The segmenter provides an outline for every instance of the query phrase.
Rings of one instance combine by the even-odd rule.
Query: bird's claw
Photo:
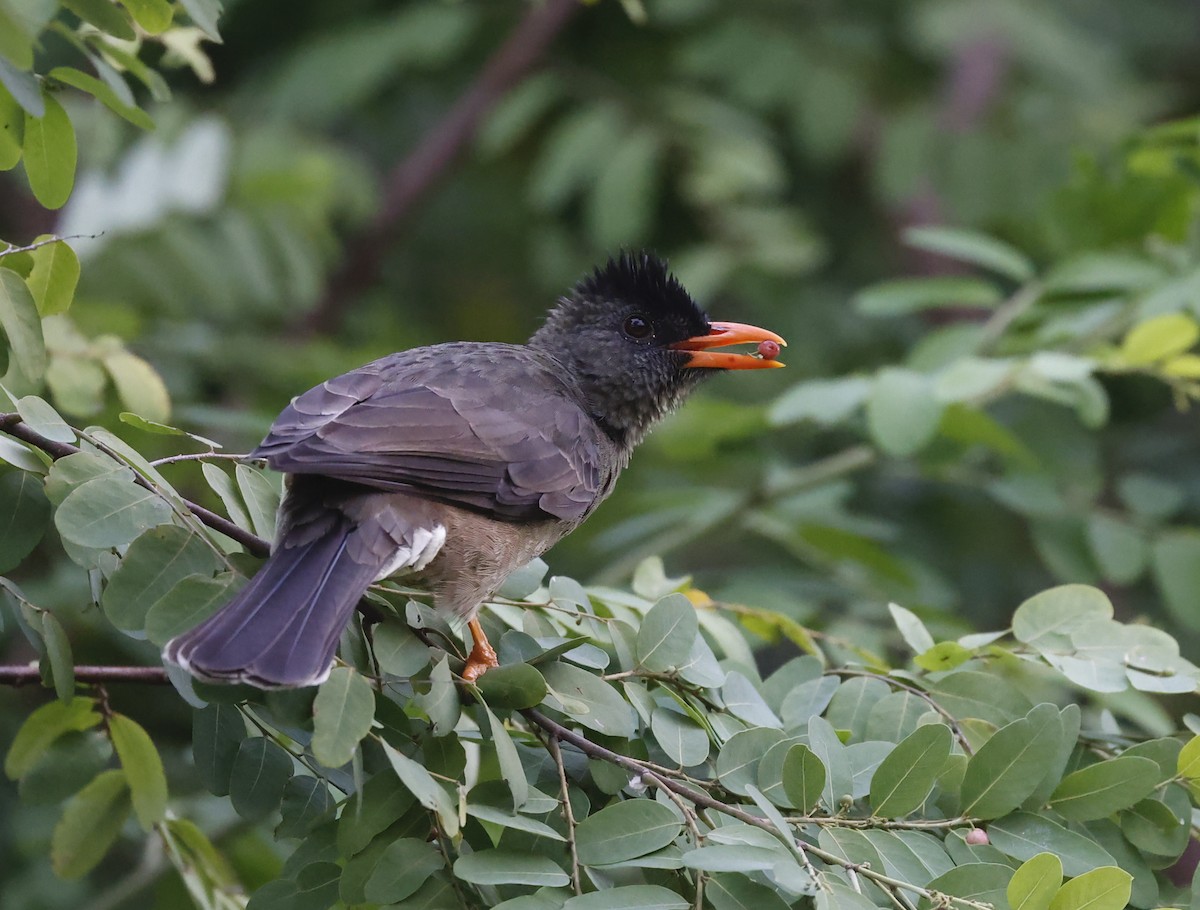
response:
[[[474,683],[484,672],[499,665],[498,657],[477,620],[472,620],[469,625],[473,639],[473,647],[466,661],[461,675],[466,681]]]

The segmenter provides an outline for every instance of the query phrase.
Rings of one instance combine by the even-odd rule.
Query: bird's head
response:
[[[618,442],[635,446],[656,420],[675,407],[702,378],[719,371],[783,366],[773,358],[718,350],[731,344],[750,343],[786,344],[777,334],[752,326],[711,321],[667,268],[666,262],[647,252],[628,253],[611,260],[580,281],[549,313],[544,324],[530,340],[530,345],[563,363],[565,380],[580,390],[593,415]]]

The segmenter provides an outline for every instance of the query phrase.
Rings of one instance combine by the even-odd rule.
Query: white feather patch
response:
[[[433,528],[418,528],[414,530],[409,545],[399,547],[377,577],[377,581],[391,576],[403,569],[418,571],[425,568],[436,556],[445,543],[446,531],[444,526],[438,525]]]

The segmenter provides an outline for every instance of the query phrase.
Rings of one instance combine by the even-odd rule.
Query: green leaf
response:
[[[935,398],[929,378],[906,369],[886,368],[877,374],[866,409],[868,427],[874,440],[885,453],[897,457],[904,457],[915,454],[931,441],[936,433],[944,405]]]
[[[131,808],[129,791],[125,774],[122,770],[112,769],[103,772],[67,802],[62,816],[55,828],[51,840],[51,858],[54,870],[62,878],[69,879],[78,878],[90,871],[103,857],[118,836]]]
[[[402,901],[414,894],[425,882],[430,875],[443,867],[444,861],[433,845],[414,838],[401,838],[388,845],[379,858],[378,864],[365,884],[365,897],[369,902],[381,904]]]
[[[707,760],[710,748],[708,733],[688,716],[666,707],[656,707],[651,716],[651,731],[655,739],[666,754],[682,768],[699,765]]]
[[[510,790],[512,796],[514,809],[519,810],[525,805],[529,796],[529,784],[517,750],[502,722],[485,704],[484,710],[488,718],[491,736],[497,753],[497,758],[502,775]]]
[[[74,183],[77,158],[77,147],[74,129],[64,109],[53,95],[44,90],[42,96],[45,107],[44,115],[39,118],[27,112],[24,127],[23,163],[32,192],[40,204],[49,209],[60,209],[70,196]]]
[[[846,680],[838,689],[831,700],[825,713],[826,720],[836,729],[850,731],[852,739],[860,741],[864,739],[867,722],[874,705],[891,693],[889,687],[883,680],[870,677],[857,677]]]
[[[342,856],[351,857],[363,851],[375,837],[403,816],[415,802],[413,795],[389,769],[379,772],[366,781],[359,791],[346,803],[338,820],[336,839],[337,848]]]
[[[576,844],[579,862],[588,865],[600,865],[627,861],[658,850],[673,842],[682,830],[682,823],[671,809],[650,799],[630,799],[617,802],[585,818],[576,828]]]
[[[546,838],[564,843],[566,838],[548,825],[526,815],[506,811],[493,806],[479,803],[469,802],[466,807],[467,814],[488,823],[528,833],[540,838]]]
[[[1097,512],[1089,518],[1087,527],[1088,541],[1093,555],[1106,581],[1120,585],[1131,584],[1141,576],[1148,562],[1149,553],[1146,539],[1142,532],[1132,523]]]
[[[101,598],[101,605],[107,617],[117,628],[127,631],[139,631],[144,629],[150,608],[181,581],[190,575],[212,575],[220,566],[211,548],[191,530],[172,525],[164,525],[147,530],[132,542],[116,571],[112,574]]]
[[[770,871],[787,856],[781,850],[750,845],[730,845],[718,844],[698,848],[684,853],[682,859],[684,867],[709,872],[741,872]]]
[[[787,910],[788,905],[775,889],[756,883],[743,875],[731,874],[716,874],[707,879],[704,896],[706,900],[713,905],[714,910]]]
[[[1180,750],[1177,760],[1177,774],[1189,782],[1200,780],[1200,735],[1192,737]]]
[[[1171,616],[1184,627],[1193,631],[1200,629],[1200,532],[1187,528],[1168,531],[1160,535],[1152,546],[1152,566],[1155,580],[1161,592],[1163,600]]]
[[[41,321],[32,295],[22,277],[8,268],[0,268],[0,328],[7,337],[9,366],[2,379],[3,385],[10,391],[32,391],[41,381],[46,369],[47,359]]]
[[[326,781],[305,775],[296,775],[289,780],[285,786],[281,806],[281,821],[275,830],[275,838],[304,838],[328,814],[335,804]]]
[[[418,691],[415,701],[429,718],[435,737],[447,736],[452,733],[460,717],[461,708],[456,687],[447,660],[443,658],[435,661],[429,679],[429,691]]]
[[[909,648],[916,654],[924,653],[935,646],[935,641],[921,620],[913,613],[905,608],[894,603],[889,603],[888,608],[893,620]]]
[[[278,489],[266,476],[263,472],[248,465],[238,463],[235,468],[235,474],[240,491],[245,502],[256,534],[266,540],[273,540],[275,536],[275,526],[280,497]]]
[[[1015,809],[1035,790],[1044,775],[1046,754],[1057,746],[1062,729],[1057,708],[1049,704],[1043,704],[1034,708],[1028,715],[1001,728],[968,761],[961,791],[962,815],[986,819],[997,818]]]
[[[217,22],[222,10],[222,0],[180,0],[181,5],[196,26],[202,30],[208,38],[215,42],[221,42]]]
[[[6,88],[0,83],[0,171],[6,171],[14,168],[21,158],[24,120],[24,114],[20,106]]]
[[[952,736],[948,727],[938,722],[920,727],[899,744],[883,761],[875,772],[871,782],[870,801],[875,815],[885,818],[897,818],[916,810],[924,803],[944,766],[952,746]]]
[[[73,658],[69,640],[66,632],[56,617],[47,611],[41,614],[42,637],[45,647],[45,660],[49,667],[50,676],[58,697],[64,701],[71,701],[75,690],[75,679]]]
[[[160,756],[151,738],[143,728],[131,719],[121,714],[114,714],[109,720],[109,733],[118,756],[130,790],[133,808],[143,830],[150,831],[156,822],[161,821],[165,816],[168,794],[167,783]]]
[[[563,910],[688,910],[690,903],[676,893],[658,885],[626,885],[569,898],[563,905]]]
[[[83,20],[95,26],[102,31],[118,39],[129,41],[135,40],[136,35],[123,8],[107,0],[62,0],[62,5],[77,15]]]
[[[1002,301],[1002,293],[990,282],[977,278],[957,276],[936,276],[920,278],[898,278],[875,284],[859,292],[855,299],[856,310],[864,315],[878,317],[893,317],[940,307],[991,307]]]
[[[151,35],[161,34],[171,25],[173,14],[172,5],[166,0],[122,0],[123,4],[133,17],[136,22]]]
[[[720,749],[715,766],[716,774],[723,785],[732,792],[745,795],[747,786],[757,784],[759,763],[770,748],[784,739],[782,731],[773,728],[753,727],[738,732],[729,738]]]
[[[1106,817],[1122,809],[1128,808],[1150,794],[1157,785],[1158,765],[1150,759],[1124,755],[1082,768],[1066,776],[1054,791],[1050,800],[1050,807],[1070,820],[1083,821]]]
[[[33,74],[11,64],[4,58],[4,54],[0,50],[0,87],[7,90],[25,112],[41,118],[44,114],[45,106],[40,89],[40,84]],[[7,37],[15,30],[0,29],[0,38]],[[31,54],[32,48],[31,43],[25,42]]]
[[[635,733],[633,708],[611,685],[585,670],[561,661],[557,661],[545,667],[543,674],[549,690],[546,703],[568,715],[584,726],[605,735],[629,738]]]
[[[638,630],[636,648],[638,663],[646,669],[657,672],[665,672],[676,668],[685,663],[690,655],[699,629],[695,607],[685,595],[674,592],[661,599],[647,613]]]
[[[109,739],[96,731],[82,732],[72,731],[64,734],[55,740],[32,768],[21,778],[18,789],[21,801],[29,805],[61,806],[67,799],[110,765],[113,750]]]
[[[437,813],[442,826],[448,836],[454,837],[459,831],[459,820],[457,806],[446,791],[430,774],[424,767],[396,750],[385,741],[382,745],[385,753],[393,769],[401,781],[423,806]]]
[[[826,768],[819,758],[807,745],[797,743],[789,747],[783,763],[782,778],[785,793],[793,805],[805,812],[811,811],[820,800],[826,783]]]
[[[550,857],[504,849],[491,849],[460,856],[454,863],[453,870],[457,878],[476,885],[497,885],[508,884],[538,887],[557,887],[567,885],[571,879]]]
[[[153,643],[161,647],[176,636],[193,628],[213,614],[230,599],[241,579],[231,573],[222,573],[212,579],[203,574],[188,575],[178,581],[165,593],[152,603],[145,619],[145,636]]]
[[[811,717],[808,725],[809,745],[826,769],[827,777],[822,797],[827,809],[834,812],[845,796],[850,795],[853,785],[853,773],[845,748],[833,727],[823,717]]]
[[[256,819],[264,817],[279,807],[287,781],[292,775],[293,765],[291,756],[279,746],[261,735],[242,740],[232,766],[229,795],[234,808],[243,818]]]
[[[1107,596],[1099,589],[1086,585],[1070,584],[1049,589],[1031,597],[1020,605],[1014,614],[1012,623],[1013,633],[1017,640],[1041,650],[1074,651],[1070,635],[1098,621],[1111,620],[1113,615],[1112,605]]]
[[[54,408],[42,398],[34,395],[29,395],[16,400],[17,410],[23,422],[36,432],[55,442],[76,443],[76,435]]]
[[[126,409],[154,422],[166,422],[170,416],[170,404],[169,395],[161,377],[149,363],[128,351],[120,350],[106,354],[103,359],[103,365],[111,377],[120,399]]]
[[[89,698],[77,697],[69,701],[54,701],[35,709],[25,720],[19,729],[7,754],[4,767],[6,775],[13,781],[23,777],[41,758],[53,743],[61,736],[72,731],[84,731],[100,724],[101,717],[95,710],[95,701]]]
[[[1188,819],[1177,816],[1170,806],[1158,799],[1145,799],[1120,815],[1120,829],[1126,839],[1140,850],[1161,856],[1179,856],[1188,843]]]
[[[201,465],[202,473],[206,481],[221,500],[230,519],[241,528],[253,530],[248,513],[246,512],[240,496],[230,476],[216,464],[205,462]],[[135,415],[130,414],[126,416],[142,420]],[[123,416],[124,422],[132,422]]]
[[[997,726],[1001,726],[1028,713],[1032,707],[1029,700],[1004,679],[996,674],[969,670],[958,670],[942,677],[929,686],[930,692],[938,703],[958,719],[977,718]]]
[[[527,663],[515,663],[491,669],[479,678],[478,685],[488,704],[499,709],[516,710],[533,707],[541,703],[547,693],[546,681],[537,669]]]
[[[1007,855],[1022,861],[1030,860],[1041,853],[1052,853],[1060,860],[1062,871],[1069,876],[1077,876],[1101,866],[1114,864],[1113,858],[1091,838],[1065,828],[1047,817],[1027,812],[1015,812],[988,825],[988,833],[993,845]]]
[[[1049,910],[1051,901],[1061,885],[1063,876],[1063,867],[1059,857],[1052,852],[1039,853],[1025,861],[1016,871],[1007,888],[1007,897],[1011,910]]]
[[[69,244],[61,240],[44,244],[31,252],[33,266],[26,280],[41,316],[55,315],[66,312],[71,304],[80,273],[79,261]],[[43,236],[37,240],[50,239]]]
[[[1049,910],[1122,910],[1127,906],[1132,887],[1132,876],[1122,869],[1114,867],[1102,867],[1070,880],[1061,887],[1051,902]]]
[[[926,885],[929,890],[983,903],[989,903],[999,910],[1007,906],[1007,889],[1013,875],[1013,870],[1007,866],[993,863],[969,863],[960,865],[937,877]],[[923,909],[930,905],[923,899],[920,905]]]
[[[903,234],[904,242],[910,246],[943,255],[949,258],[979,266],[1020,283],[1030,280],[1034,275],[1033,263],[1025,254],[1009,244],[982,233],[966,229],[941,226],[908,227]]]
[[[31,553],[41,540],[50,522],[51,509],[38,476],[24,471],[4,473],[0,478],[0,573],[7,572],[15,568]]]
[[[154,130],[154,121],[146,112],[132,104],[125,103],[108,84],[74,68],[60,66],[51,70],[47,75],[60,82],[78,89],[92,96],[122,118],[144,130]]]
[[[121,474],[110,474],[87,481],[70,492],[55,513],[55,524],[63,538],[82,547],[107,548],[128,544],[149,528],[169,522],[172,512],[166,501],[156,493],[135,484]]]
[[[823,426],[829,426],[843,422],[859,409],[870,394],[872,383],[869,379],[858,375],[829,380],[809,380],[795,386],[775,401],[768,411],[768,421],[777,426],[809,420]]]
[[[422,670],[430,661],[430,650],[407,626],[400,622],[387,622],[374,627],[372,633],[373,652],[381,670],[386,673],[407,678],[411,677]],[[488,678],[505,668],[498,668],[480,677],[481,687]]]
[[[1187,351],[1200,339],[1200,326],[1192,316],[1181,313],[1170,313],[1147,320],[1137,325],[1126,335],[1119,350],[1122,360],[1130,365],[1149,365]]]
[[[208,705],[194,713],[192,735],[194,765],[203,784],[213,795],[222,796],[228,795],[233,767],[242,742],[246,737],[245,724],[238,709],[232,705],[216,703]]]
[[[313,721],[314,729],[311,747],[314,756],[326,767],[337,768],[351,761],[360,742],[370,730],[375,710],[374,692],[366,679],[354,670],[346,667],[335,667],[319,688],[313,706]]]

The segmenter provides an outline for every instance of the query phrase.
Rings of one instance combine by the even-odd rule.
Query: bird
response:
[[[610,493],[634,450],[654,424],[679,405],[704,377],[727,371],[778,367],[779,335],[756,326],[711,320],[656,254],[627,250],[599,266],[560,298],[526,344],[450,342],[398,352],[326,381],[291,400],[251,456],[286,476],[275,541],[266,562],[240,591],[212,616],[166,643],[164,658],[202,680],[276,689],[318,685],[329,676],[342,632],[370,584],[398,574],[429,589],[435,607],[468,620],[473,646],[460,675],[472,682],[499,661],[476,616],[481,606],[511,574],[580,525]],[[762,342],[762,356],[719,348]]]

